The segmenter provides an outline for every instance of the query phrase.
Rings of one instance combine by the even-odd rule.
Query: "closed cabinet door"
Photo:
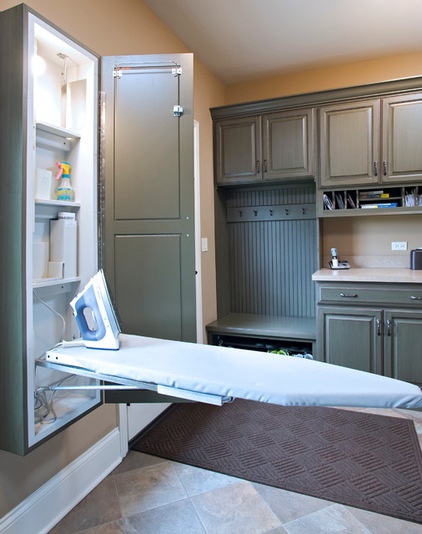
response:
[[[385,353],[385,373],[394,378],[422,385],[422,311],[414,311],[392,310],[385,312],[385,340],[386,344]]]
[[[330,106],[325,106],[320,109],[320,185],[334,187],[343,185],[376,184],[380,178],[380,163],[379,159],[380,141],[380,101],[377,99]]]
[[[123,333],[133,334],[192,342],[196,341],[193,160],[193,96],[192,92],[193,62],[191,53],[168,56],[136,56],[103,58],[102,81],[105,94],[105,131],[104,162],[105,208],[103,212],[103,261],[112,289]],[[180,106],[181,115],[173,111],[175,106]]]
[[[383,100],[383,150],[382,173],[382,182],[414,181],[422,179],[422,152],[421,148],[422,130],[422,93],[388,98]]]
[[[319,327],[318,338],[320,342],[319,352],[320,358],[328,363],[347,367],[368,372],[382,373],[381,362],[382,340],[382,314],[381,310],[352,308],[347,309],[340,307],[327,307],[323,306],[318,309],[318,323]]]
[[[306,177],[314,176],[314,109],[307,110],[293,110],[265,115],[263,119],[263,163],[262,167],[264,180],[271,180],[283,178]]]
[[[254,182],[262,180],[262,175],[261,130],[261,117],[242,117],[242,118],[222,120],[215,123],[215,154],[216,176],[217,184],[245,183]]]

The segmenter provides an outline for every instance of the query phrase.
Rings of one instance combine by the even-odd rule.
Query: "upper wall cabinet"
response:
[[[297,178],[314,177],[314,136],[315,112],[312,108],[302,110],[289,110],[262,115],[223,119],[215,122],[215,153],[216,179],[217,185],[228,185],[254,183],[266,181],[285,181]]]
[[[422,180],[422,152],[421,148],[422,130],[422,93],[404,95],[382,99],[383,112],[382,145],[382,159],[381,178],[382,182],[413,182]]]
[[[323,188],[350,185],[364,185],[420,181],[422,177],[422,153],[419,142],[422,132],[422,93],[418,93],[381,99],[363,100],[320,107],[320,184]]]

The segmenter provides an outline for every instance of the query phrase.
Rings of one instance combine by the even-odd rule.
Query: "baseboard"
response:
[[[67,466],[0,520],[0,532],[6,534],[14,534],[33,533],[46,534],[73,508],[113,470],[122,460],[121,454],[120,431],[116,428],[83,454]]]

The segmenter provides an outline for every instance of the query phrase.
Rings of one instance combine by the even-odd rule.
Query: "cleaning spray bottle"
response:
[[[68,162],[57,162],[58,171],[55,179],[58,180],[61,178],[61,181],[57,190],[57,200],[68,201],[74,201],[74,191],[70,181],[70,171],[71,167]]]

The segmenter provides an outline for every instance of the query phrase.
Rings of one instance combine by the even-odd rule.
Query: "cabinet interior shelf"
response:
[[[58,289],[58,293],[63,291],[66,292],[71,291],[71,286],[74,284],[79,284],[81,280],[78,276],[73,278],[50,278],[38,279],[33,281],[33,289],[47,288]]]
[[[70,130],[46,123],[39,122],[36,124],[37,144],[38,146],[56,148],[68,152],[72,149],[75,143],[80,140],[80,135]]]

